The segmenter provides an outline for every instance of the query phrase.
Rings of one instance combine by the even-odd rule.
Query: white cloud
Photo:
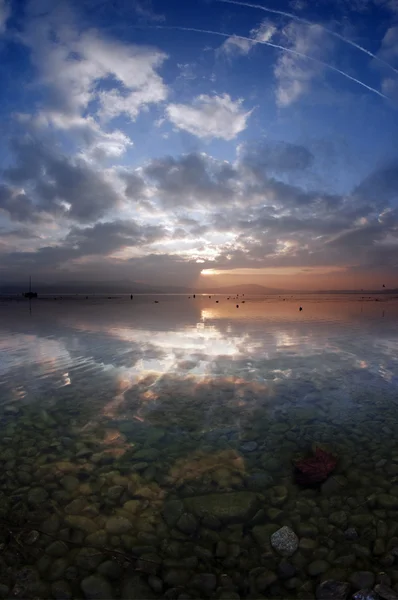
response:
[[[383,38],[377,57],[396,68],[398,68],[398,26],[391,26],[386,32]],[[392,70],[386,65],[379,61],[373,60],[371,65],[380,71],[382,77],[381,82],[381,90],[386,96],[394,100],[398,100],[398,83],[397,76],[392,75]]]
[[[48,110],[53,114],[58,113],[73,118],[83,115],[93,102],[99,101],[100,105],[99,114],[104,119],[110,119],[122,113],[127,113],[133,120],[141,110],[151,103],[163,101],[167,95],[167,88],[156,71],[166,58],[166,54],[155,48],[124,43],[103,37],[96,31],[80,32],[70,16],[66,18],[64,12],[58,13],[54,10],[52,13],[32,19],[24,36],[24,41],[31,49],[33,63],[38,69],[41,82],[49,87],[48,102]],[[109,91],[98,89],[105,82]],[[119,88],[124,90],[123,96]]]
[[[0,33],[4,32],[6,28],[6,23],[11,13],[10,6],[6,0],[0,0]]]
[[[311,84],[314,79],[322,75],[324,68],[321,64],[310,61],[290,53],[285,52],[279,58],[274,69],[274,73],[277,81],[276,96],[277,105],[283,107],[289,106],[311,90]],[[309,27],[298,23],[293,22],[283,29],[283,34],[287,39],[288,47],[296,52],[311,56],[315,53],[318,60],[331,48],[331,41],[326,39],[324,29],[319,25],[314,24]]]
[[[250,37],[254,40],[244,39],[235,35],[229,36],[217,51],[230,57],[236,55],[236,54],[247,55],[254,46],[258,43],[262,43],[270,41],[277,29],[275,25],[266,18],[258,27],[251,30],[250,33]]]
[[[232,140],[241,132],[246,128],[247,120],[253,110],[245,112],[242,107],[242,100],[238,99],[235,103],[228,94],[218,96],[201,95],[194,99],[192,105],[180,104],[172,104],[168,105],[166,112],[170,121],[177,127],[201,138],[220,138],[226,140]]]

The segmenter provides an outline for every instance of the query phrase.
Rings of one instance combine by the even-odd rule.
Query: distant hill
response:
[[[243,285],[227,286],[215,288],[210,286],[200,290],[198,293],[228,294],[247,294],[256,295],[279,294],[286,293],[286,289],[285,291],[273,288],[270,288],[263,286],[255,284],[241,284]]]
[[[398,294],[398,288],[393,289],[363,290],[326,290],[312,291],[277,289],[254,284],[231,285],[220,287],[214,287],[210,284],[199,288],[198,287],[151,285],[133,281],[124,280],[106,282],[102,281],[92,282],[71,281],[65,282],[32,282],[32,290],[40,295],[51,294],[161,294],[229,294],[262,295],[329,294],[356,294],[360,295],[379,294]],[[0,287],[0,294],[21,294],[27,292],[29,288],[29,282],[1,282]]]

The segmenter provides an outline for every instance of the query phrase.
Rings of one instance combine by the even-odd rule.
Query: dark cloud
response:
[[[30,198],[24,194],[15,190],[11,187],[5,184],[0,184],[0,210],[4,211],[9,217],[9,218],[14,221],[36,223],[40,221],[41,219],[36,207]]]
[[[14,184],[26,187],[34,199],[37,212],[45,212],[58,216],[66,216],[71,219],[84,223],[89,223],[102,217],[118,205],[119,197],[115,190],[102,173],[82,159],[72,159],[59,153],[56,149],[47,147],[39,141],[30,138],[16,141],[12,145],[16,160],[15,165],[7,169],[4,173],[4,177]]]
[[[398,159],[376,170],[363,180],[354,192],[354,196],[358,196],[360,198],[374,203],[375,205],[380,206],[389,205],[390,201],[398,201]]]
[[[138,170],[115,170],[130,202],[146,207],[160,202],[164,209],[165,227],[129,221],[97,222],[89,227],[77,226],[90,216],[96,220],[106,210],[117,205],[118,195],[110,184],[89,163],[74,161],[25,142],[17,147],[17,162],[6,173],[8,180],[25,187],[35,202],[18,198],[13,209],[14,220],[26,222],[27,215],[37,216],[39,209],[54,214],[63,209],[60,200],[70,203],[69,216],[74,214],[77,222],[57,245],[47,245],[34,252],[11,252],[2,271],[34,268],[37,273],[54,273],[57,268],[70,277],[78,273],[90,278],[134,278],[148,283],[188,285],[195,282],[202,269],[207,268],[341,266],[351,268],[357,265],[395,265],[398,245],[398,210],[396,206],[397,172],[395,163],[390,163],[375,171],[346,196],[318,191],[287,183],[276,171],[276,165],[285,165],[285,171],[312,165],[312,157],[298,146],[280,145],[273,169],[254,171],[249,169],[245,154],[235,163],[218,160],[201,152],[152,160]],[[0,206],[10,215],[10,187],[0,186]],[[131,247],[139,249],[143,255],[128,259],[114,258],[116,251]],[[215,261],[207,260],[207,249],[215,248]],[[255,163],[252,146],[252,164],[260,165],[262,158]],[[163,241],[173,242],[162,247]],[[185,251],[192,247],[192,255]],[[281,161],[283,155],[291,158]]]
[[[126,247],[142,247],[164,236],[164,231],[161,227],[151,226],[140,226],[133,221],[126,222],[117,221],[108,223],[99,223],[91,227],[83,228],[73,227],[65,238],[62,244],[42,247],[35,252],[11,252],[7,258],[7,265],[3,265],[4,269],[20,268],[29,265],[34,267],[36,272],[49,268],[56,268],[71,261],[84,257],[99,256],[105,257],[110,254]]]
[[[151,183],[156,185],[158,196],[165,207],[170,208],[174,206],[188,206],[198,202],[205,206],[225,202],[232,199],[236,191],[235,182],[238,175],[235,169],[228,163],[215,160],[204,154],[191,153],[178,158],[168,157],[151,161],[144,169],[144,173]]]
[[[312,165],[314,158],[311,152],[304,146],[281,142],[265,140],[258,142],[258,141],[246,144],[243,149],[241,160],[242,165],[248,169],[261,179],[265,177],[268,172],[286,172],[305,169]]]

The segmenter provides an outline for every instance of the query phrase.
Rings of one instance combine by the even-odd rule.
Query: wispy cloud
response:
[[[245,111],[242,106],[242,100],[233,101],[228,94],[218,96],[201,95],[194,99],[191,104],[170,104],[166,109],[166,113],[170,121],[178,128],[186,131],[198,137],[206,139],[219,138],[226,140],[232,140],[241,132],[246,128],[247,121],[253,110]]]

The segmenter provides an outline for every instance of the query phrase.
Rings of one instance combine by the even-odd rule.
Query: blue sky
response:
[[[380,286],[383,280],[398,287],[398,3],[394,0],[293,1],[245,4],[212,0],[167,1],[38,0],[26,1],[0,0],[0,113],[3,131],[0,141],[0,276],[3,281],[23,279],[30,273],[46,281],[128,279],[150,283],[188,285],[211,280],[220,284],[235,281],[296,288]]]

